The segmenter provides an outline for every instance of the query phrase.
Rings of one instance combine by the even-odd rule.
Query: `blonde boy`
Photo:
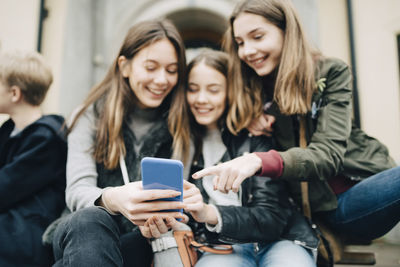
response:
[[[2,244],[0,248],[0,266],[49,266],[52,262],[51,249],[42,245],[41,237],[48,224],[58,217],[64,206],[65,170],[67,147],[62,128],[64,120],[60,115],[43,115],[40,106],[44,99],[53,79],[50,68],[44,61],[41,55],[35,52],[14,52],[0,54],[0,113],[8,114],[10,118],[0,128],[0,239]]]

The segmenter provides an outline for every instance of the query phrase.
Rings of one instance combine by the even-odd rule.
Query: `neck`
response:
[[[276,73],[272,73],[268,75],[263,77],[262,82],[264,92],[266,93],[269,98],[273,98],[274,93],[274,89],[276,80]]]
[[[42,115],[42,112],[40,106],[22,105],[24,106],[20,106],[17,110],[14,110],[14,112],[10,114],[10,116],[14,123],[16,128],[21,130],[30,124],[34,122],[39,119]]]

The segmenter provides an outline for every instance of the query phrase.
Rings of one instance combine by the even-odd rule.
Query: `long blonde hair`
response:
[[[186,86],[185,91],[178,91],[171,108],[171,110],[175,111],[170,113],[171,120],[169,120],[171,126],[170,130],[173,137],[173,158],[179,159],[186,163],[188,159],[190,146],[190,139],[193,138],[195,149],[199,149],[199,145],[202,141],[202,138],[205,133],[205,128],[197,123],[190,109],[186,99],[186,92],[188,85],[188,79],[186,79]],[[196,57],[191,60],[187,67],[187,77],[194,67],[202,63],[214,69],[219,72],[227,79],[228,67],[228,54],[223,52],[210,49],[203,48]],[[226,115],[225,111],[219,121],[219,125],[224,124]],[[227,88],[227,96],[230,96],[229,88]]]
[[[89,106],[93,105],[95,114],[98,119],[95,141],[93,148],[93,155],[97,163],[103,163],[107,169],[112,169],[117,166],[120,154],[126,155],[126,150],[123,138],[122,128],[124,119],[128,112],[137,104],[138,100],[131,88],[127,79],[122,76],[118,63],[118,57],[123,56],[130,60],[142,49],[159,40],[166,38],[171,42],[176,51],[178,59],[178,81],[172,92],[163,102],[161,106],[162,110],[167,112],[169,108],[171,99],[177,90],[183,90],[185,74],[185,68],[186,62],[183,42],[177,30],[173,24],[166,20],[154,20],[141,22],[131,27],[128,32],[118,54],[105,77],[100,83],[92,88],[83,104],[82,108],[74,118],[69,128],[69,132],[72,130],[80,116],[87,110]]]
[[[273,91],[273,99],[278,105],[282,114],[288,115],[299,114],[305,114],[311,109],[311,101],[312,95],[315,89],[315,63],[313,59],[318,53],[316,50],[312,49],[307,40],[298,16],[290,0],[244,0],[237,5],[230,18],[230,24],[224,39],[224,48],[229,54],[232,60],[229,66],[229,85],[234,92],[235,98],[239,97],[240,101],[235,102],[233,98],[230,101],[230,109],[227,119],[227,125],[231,132],[237,133],[241,130],[249,126],[252,120],[261,115],[265,94],[266,87],[263,92],[262,77],[259,77],[246,63],[242,62],[238,56],[238,47],[234,39],[234,34],[233,23],[238,16],[243,13],[248,13],[258,15],[263,17],[283,31],[284,35],[284,40],[280,62],[278,68],[273,75],[276,75]]]

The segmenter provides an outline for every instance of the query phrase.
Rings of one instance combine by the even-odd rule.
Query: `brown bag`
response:
[[[178,230],[173,232],[174,237],[178,246],[178,250],[184,267],[190,267],[194,266],[198,259],[198,255],[197,254],[198,250],[205,252],[208,252],[218,254],[232,254],[233,250],[232,246],[228,245],[217,245],[212,247],[199,243],[194,240],[194,236],[192,230]]]

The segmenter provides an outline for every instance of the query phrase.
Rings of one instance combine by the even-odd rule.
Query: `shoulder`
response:
[[[324,74],[328,74],[331,72],[335,71],[339,71],[348,70],[349,68],[349,66],[342,60],[337,58],[329,57],[320,57],[317,61],[317,70],[319,71],[320,75]]]
[[[343,61],[339,59],[335,58],[330,58],[322,57],[317,60],[316,77],[316,81],[318,89],[322,93],[333,93],[337,91],[342,92],[350,92],[352,88],[352,75],[349,66]]]
[[[62,142],[66,142],[66,129],[64,126],[65,121],[63,117],[59,115],[45,115],[35,122],[25,128],[21,133],[21,137],[25,139],[31,138],[37,140],[46,140],[54,139],[58,140]]]

